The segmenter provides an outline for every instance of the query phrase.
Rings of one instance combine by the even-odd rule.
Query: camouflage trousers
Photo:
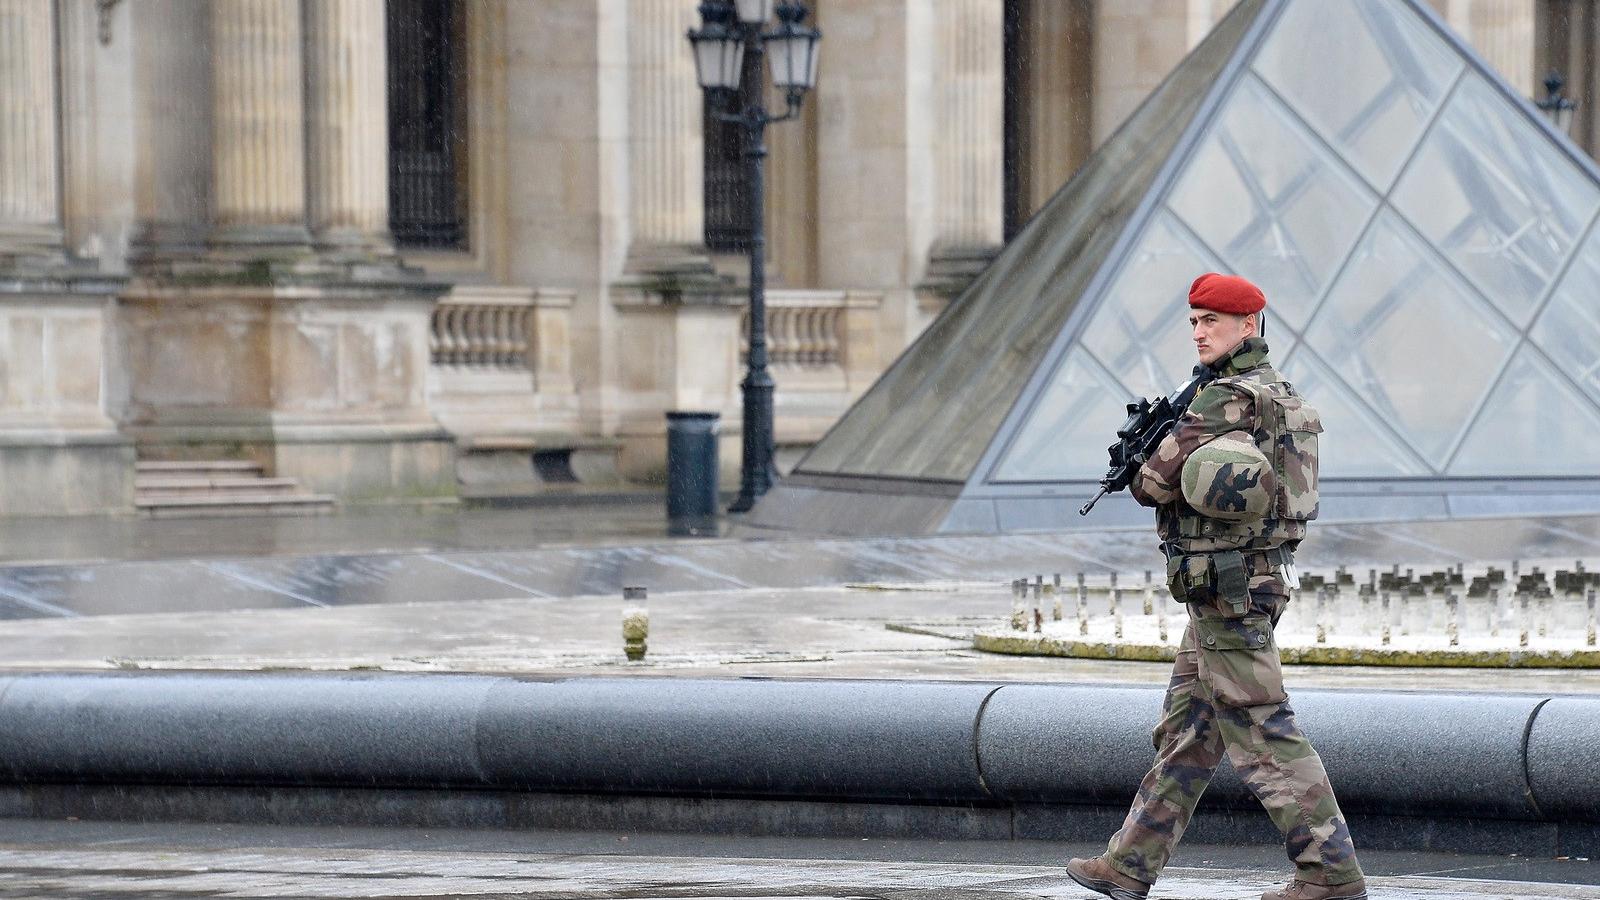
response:
[[[1214,604],[1189,603],[1190,620],[1178,652],[1164,704],[1164,716],[1152,735],[1158,754],[1154,765],[1143,779],[1122,828],[1111,838],[1104,859],[1121,873],[1153,885],[1181,837],[1224,752],[1285,838],[1287,855],[1296,866],[1298,879],[1317,884],[1342,884],[1362,878],[1353,843],[1320,758],[1299,729],[1286,696],[1273,628],[1288,599],[1253,591],[1251,611],[1242,618],[1226,618]]]

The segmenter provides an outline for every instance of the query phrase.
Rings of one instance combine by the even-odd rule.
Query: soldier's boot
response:
[[[1368,896],[1364,879],[1337,885],[1320,885],[1294,879],[1287,886],[1266,892],[1262,896],[1262,900],[1367,900]]]
[[[1072,858],[1065,867],[1068,875],[1081,886],[1116,900],[1144,900],[1147,896],[1150,885],[1121,873],[1098,857],[1089,859]]]

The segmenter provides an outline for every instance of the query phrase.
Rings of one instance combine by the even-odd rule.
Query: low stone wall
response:
[[[975,683],[705,680],[642,678],[532,682],[485,676],[118,674],[26,674],[0,679],[0,814],[472,825],[724,829],[793,833],[932,833],[974,837],[1094,838],[1115,824],[1152,755],[1147,729],[1159,712],[1160,692],[1149,688]],[[1600,779],[1591,757],[1600,736],[1600,698],[1308,691],[1294,697],[1303,726],[1319,747],[1361,845],[1590,855],[1600,844]],[[1234,774],[1221,771],[1207,795],[1210,822],[1195,839],[1275,840],[1269,824]]]

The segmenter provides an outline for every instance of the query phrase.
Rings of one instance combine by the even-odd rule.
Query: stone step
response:
[[[182,460],[178,461],[143,461],[136,463],[135,484],[135,507],[142,514],[155,517],[287,515],[315,514],[334,510],[334,498],[327,495],[300,493],[297,479],[265,476],[261,464],[246,460]]]
[[[335,499],[330,495],[265,492],[228,491],[202,494],[184,494],[156,497],[136,497],[135,506],[141,513],[155,517],[190,516],[302,515],[333,512]]]
[[[136,475],[158,475],[180,477],[199,477],[212,475],[227,476],[259,476],[265,472],[261,464],[247,460],[184,460],[182,461],[137,461],[135,468]]]
[[[186,494],[213,491],[238,491],[276,493],[293,492],[298,486],[297,480],[292,478],[258,477],[140,475],[134,480],[137,493]]]

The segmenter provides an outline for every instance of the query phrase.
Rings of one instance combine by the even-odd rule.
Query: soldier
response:
[[[1175,599],[1185,603],[1189,617],[1164,702],[1163,718],[1152,734],[1157,760],[1142,782],[1123,825],[1099,858],[1070,860],[1066,871],[1078,884],[1117,900],[1142,900],[1165,866],[1224,752],[1281,833],[1296,871],[1288,886],[1265,893],[1262,900],[1365,900],[1367,893],[1354,846],[1320,758],[1297,725],[1286,695],[1273,631],[1295,582],[1291,555],[1317,511],[1317,441],[1321,420],[1269,364],[1260,319],[1267,302],[1259,288],[1243,278],[1211,273],[1199,277],[1190,288],[1191,324],[1200,362],[1217,377],[1199,393],[1130,487],[1139,503],[1157,508],[1157,526],[1168,561],[1168,585]]]

